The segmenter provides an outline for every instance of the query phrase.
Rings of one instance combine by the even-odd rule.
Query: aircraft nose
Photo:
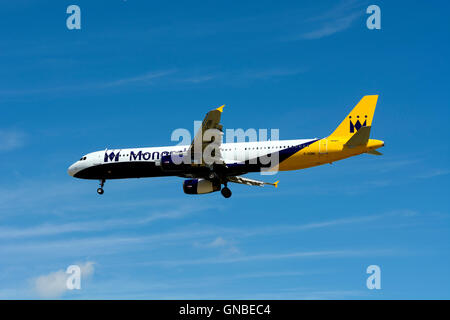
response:
[[[73,177],[77,171],[77,163],[75,163],[71,165],[68,169],[68,174]]]

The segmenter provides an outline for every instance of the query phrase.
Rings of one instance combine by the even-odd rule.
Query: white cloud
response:
[[[58,93],[75,92],[106,89],[129,86],[146,85],[152,85],[156,83],[154,80],[169,76],[177,71],[173,69],[167,70],[155,71],[135,76],[125,77],[116,80],[108,81],[101,81],[88,83],[84,83],[61,86],[56,86],[37,88],[8,89],[0,90],[0,96],[5,96],[30,95],[52,93]]]
[[[226,240],[219,236],[206,246],[211,247],[222,247],[228,244],[228,242]]]
[[[337,18],[334,20],[325,23],[317,29],[303,34],[300,38],[307,39],[318,39],[335,34],[336,33],[343,31],[349,28],[355,19],[361,15],[359,13],[355,13],[344,17]]]
[[[416,212],[407,210],[397,210],[390,212],[374,215],[336,219],[293,225],[279,225],[236,228],[229,228],[209,226],[205,227],[191,226],[186,229],[143,236],[127,236],[123,237],[111,236],[88,237],[50,240],[41,241],[36,239],[31,242],[13,242],[0,245],[0,254],[26,254],[30,252],[43,254],[58,251],[60,256],[66,253],[71,255],[75,252],[84,252],[88,249],[90,253],[99,252],[115,252],[129,249],[131,245],[135,249],[139,246],[143,246],[147,249],[151,246],[159,247],[170,244],[184,244],[188,242],[199,248],[210,248],[221,249],[222,253],[229,254],[235,254],[239,252],[234,239],[239,239],[261,235],[282,234],[318,229],[330,228],[348,225],[373,222],[390,217],[410,217]],[[10,237],[21,237],[54,234],[59,227],[64,232],[73,231],[72,227],[86,231],[98,230],[103,228],[92,228],[91,223],[83,226],[66,224],[49,226],[49,231],[44,225],[36,230],[24,230],[25,234],[21,234],[19,229],[0,229],[0,233],[5,232],[4,240]],[[99,224],[109,228],[120,225],[125,226],[127,221],[119,219],[120,224],[96,221],[95,224]]]
[[[34,280],[34,289],[40,298],[49,299],[57,298],[61,296],[67,290],[66,286],[67,274],[62,270],[58,270],[60,271],[53,272],[49,274],[40,276]]]
[[[207,248],[220,249],[223,255],[229,256],[230,255],[234,255],[240,253],[239,247],[235,246],[235,241],[226,240],[221,236],[216,236],[213,241],[199,242],[197,241],[193,244],[197,247],[203,248]],[[229,230],[221,230],[218,232],[225,232],[225,233],[229,232],[233,233],[233,231]]]
[[[196,84],[204,82],[210,81],[217,78],[217,75],[200,75],[196,76],[193,76],[182,79],[179,81]]]
[[[241,77],[246,77],[252,79],[268,79],[284,77],[296,75],[300,74],[305,72],[305,69],[297,68],[267,68],[269,69],[260,70],[248,71],[243,73]]]
[[[293,38],[292,40],[307,39],[320,39],[348,29],[357,18],[363,15],[365,11],[362,9],[362,4],[354,0],[348,0],[340,2],[334,7],[320,15],[308,20],[314,24],[314,29],[311,31],[303,33],[300,35]]]
[[[209,206],[205,205],[188,206],[184,204],[174,209],[168,210],[158,210],[140,218],[135,217],[132,219],[120,219],[96,220],[84,222],[55,224],[43,224],[26,228],[25,227],[17,228],[0,227],[0,239],[21,238],[49,236],[69,233],[82,232],[91,232],[100,230],[139,226],[152,223],[159,220],[170,219],[179,219],[191,214],[203,211],[210,208]]]
[[[243,81],[247,82],[248,81],[269,80],[278,79],[285,77],[294,76],[306,72],[305,68],[274,67],[263,67],[265,68],[251,69],[240,71],[216,72],[218,73],[213,74],[209,71],[205,72],[205,74],[198,74],[191,76],[189,72],[185,72],[189,74],[184,77],[180,78],[180,82],[196,85],[214,81],[216,82],[233,83],[234,85]]]
[[[81,271],[83,276],[86,277],[90,277],[94,272],[94,262],[89,261],[82,264],[80,265]]]
[[[261,261],[268,261],[289,259],[318,258],[332,258],[355,257],[378,256],[378,255],[383,256],[396,254],[396,250],[392,249],[378,249],[376,250],[352,250],[308,251],[279,253],[266,253],[249,255],[214,257],[199,259],[175,260],[167,260],[153,261],[146,264],[149,265],[160,265],[170,267],[177,267],[187,265],[223,264],[239,263]]]
[[[19,148],[20,147],[24,144],[25,135],[23,132],[16,130],[1,130],[0,128],[0,151],[7,151]]]
[[[434,169],[434,170],[426,172],[423,173],[416,176],[417,178],[424,179],[436,177],[440,176],[447,175],[450,173],[450,170],[446,169]]]
[[[114,87],[128,85],[128,84],[147,83],[154,79],[163,77],[171,74],[175,72],[175,70],[162,70],[164,71],[150,72],[142,75],[131,77],[121,79],[109,82],[103,83],[98,84],[99,87]]]
[[[32,280],[33,288],[34,292],[41,298],[46,299],[58,299],[65,293],[69,290],[67,287],[66,282],[69,275],[67,274],[65,270],[58,270],[58,271],[43,275],[36,278]],[[85,280],[91,276],[94,272],[94,262],[86,262],[82,264],[78,264],[81,270],[81,281]]]

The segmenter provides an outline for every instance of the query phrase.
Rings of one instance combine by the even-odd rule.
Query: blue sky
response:
[[[447,122],[449,118],[448,4],[412,3],[408,1],[356,1],[228,2],[210,2],[90,1],[15,1],[0,4],[0,239],[0,298],[133,298],[140,299],[203,298],[342,299],[449,298],[450,218],[448,195],[449,157]],[[371,135],[386,142],[382,157],[363,155],[329,165],[299,171],[278,173],[279,189],[233,185],[230,200],[216,193],[202,196],[184,195],[181,178],[165,178],[107,181],[103,197],[96,194],[97,182],[72,179],[66,174],[67,167],[86,153],[107,148],[170,145],[170,133],[177,128],[193,128],[193,120],[201,120],[210,108],[227,104],[222,120],[225,128],[278,128],[282,139],[326,137],[335,128],[357,102],[365,94],[380,94]],[[80,264],[86,271],[81,290],[70,291],[57,289],[64,270],[71,264]],[[72,3],[81,6],[82,30],[66,29],[66,7]],[[367,30],[365,10],[370,3],[381,6],[381,30]],[[373,264],[381,266],[381,290],[366,289],[366,267]]]

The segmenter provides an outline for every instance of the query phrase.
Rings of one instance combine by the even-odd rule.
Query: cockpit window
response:
[[[86,160],[86,157],[83,157],[79,160],[81,161]]]

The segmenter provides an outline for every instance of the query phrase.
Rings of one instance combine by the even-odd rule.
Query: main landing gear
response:
[[[100,182],[100,186],[97,190],[97,193],[100,195],[102,195],[104,192],[103,188],[105,183],[105,179],[102,179]]]
[[[224,198],[230,198],[232,194],[231,190],[228,188],[226,183],[225,183],[223,188],[221,190],[221,194],[222,194]]]
[[[226,176],[225,176],[223,171],[215,171],[213,166],[211,166],[208,174],[207,177],[208,180],[214,182],[218,184],[223,184],[224,186],[221,190],[221,194],[222,194],[224,198],[230,198],[232,194],[231,190],[227,187],[227,181]]]
[[[208,179],[210,180],[214,180],[219,179],[219,177],[215,172],[211,171],[208,175]]]

